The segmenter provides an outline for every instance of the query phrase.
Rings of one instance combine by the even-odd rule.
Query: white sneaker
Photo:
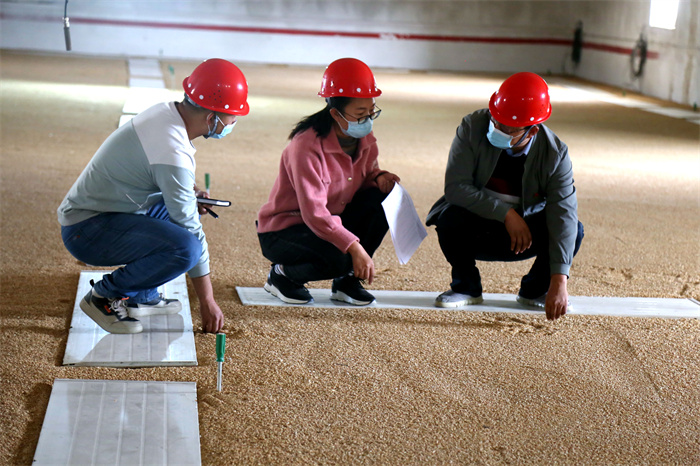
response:
[[[524,306],[537,308],[539,310],[545,310],[545,304],[547,293],[539,297],[534,299],[530,299],[522,297],[521,295],[517,295],[516,300],[519,303]],[[571,311],[573,308],[570,302],[571,301],[567,301],[567,311]]]
[[[479,304],[483,302],[483,297],[480,295],[475,297],[467,294],[458,293],[451,290],[449,290],[439,295],[435,300],[435,306],[445,308],[454,308],[469,305]]]
[[[160,315],[175,314],[180,312],[182,308],[181,303],[176,299],[165,299],[161,292],[159,297],[147,303],[135,303],[127,299],[126,306],[130,317],[142,317],[156,315]]]

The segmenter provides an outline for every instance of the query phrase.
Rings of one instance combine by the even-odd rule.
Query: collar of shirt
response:
[[[514,152],[513,149],[505,149],[505,151],[509,156],[514,157],[519,157],[525,155],[525,157],[528,153],[537,135],[536,135],[532,137],[531,136],[530,140],[526,146],[522,149],[520,151]]]

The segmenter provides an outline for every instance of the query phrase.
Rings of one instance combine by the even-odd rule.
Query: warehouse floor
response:
[[[203,220],[211,252],[215,296],[226,317],[227,348],[223,392],[216,392],[214,335],[201,333],[197,302],[189,286],[199,365],[194,367],[129,369],[61,366],[80,272],[85,269],[63,247],[55,212],[61,200],[99,145],[117,126],[128,90],[127,60],[69,56],[43,56],[2,51],[1,139],[2,335],[1,463],[28,464],[32,461],[54,379],[195,381],[197,390],[203,464],[298,463],[534,463],[668,463],[700,463],[700,320],[590,316],[568,316],[552,324],[539,315],[449,312],[444,310],[279,308],[242,306],[234,287],[262,286],[270,264],[260,254],[254,224],[258,208],[267,200],[291,126],[323,106],[318,93],[322,68],[239,64],[249,80],[251,112],[224,141],[196,139],[198,183],[211,172],[212,196],[231,200],[233,205]],[[700,298],[700,126],[688,121],[581,97],[565,85],[591,85],[549,76],[554,110],[548,124],[570,147],[579,201],[579,215],[587,233],[572,268],[568,292],[580,296]],[[505,76],[484,74],[422,73],[376,70],[377,81],[384,94],[376,101],[384,111],[375,124],[382,167],[400,175],[422,219],[441,193],[448,148],[462,116],[484,106]],[[372,289],[444,292],[451,275],[433,228],[408,265],[400,265],[388,236],[375,256],[378,273]],[[515,293],[529,262],[512,264],[479,263],[486,293]],[[166,83],[175,89],[198,63],[162,61]],[[678,106],[626,93],[626,100]],[[328,281],[311,285],[328,289]]]

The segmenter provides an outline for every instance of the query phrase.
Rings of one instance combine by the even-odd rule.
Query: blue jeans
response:
[[[199,260],[202,250],[201,243],[191,232],[170,222],[167,210],[162,202],[150,208],[146,215],[118,213],[104,213],[70,226],[62,226],[61,231],[64,244],[72,255],[85,263],[96,266],[111,266],[126,265],[106,275],[94,285],[94,290],[98,295],[109,298],[126,297],[137,303],[144,303],[158,298],[157,287],[170,281],[191,269]]]

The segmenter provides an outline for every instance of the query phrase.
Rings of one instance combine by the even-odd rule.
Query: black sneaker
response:
[[[313,298],[307,289],[303,285],[299,285],[283,275],[276,273],[274,264],[268,275],[267,281],[264,286],[265,290],[274,296],[289,304],[305,304],[313,302]]]
[[[122,334],[132,334],[142,332],[143,328],[141,323],[136,319],[129,317],[124,298],[101,298],[93,295],[92,288],[80,302],[80,308],[96,323],[103,329],[109,333]]]
[[[364,289],[360,280],[353,275],[347,275],[341,278],[337,278],[333,280],[331,298],[333,300],[340,301],[356,305],[367,305],[375,302],[375,297]]]
[[[179,313],[183,307],[178,299],[166,299],[161,292],[157,298],[146,303],[135,303],[130,299],[126,301],[129,317],[140,317],[156,315],[162,315]]]

